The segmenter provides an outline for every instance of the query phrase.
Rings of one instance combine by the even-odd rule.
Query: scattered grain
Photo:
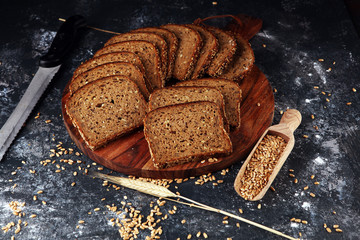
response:
[[[354,92],[358,91],[354,88],[352,88],[352,91]]]
[[[350,106],[352,103],[351,102],[347,102],[346,105]]]
[[[343,232],[343,230],[339,228],[336,228],[335,231],[338,232]]]
[[[327,226],[326,230],[329,234],[330,233],[333,231],[328,227]]]
[[[313,193],[310,193],[308,194],[312,197],[313,197],[317,196]]]
[[[317,60],[320,62],[324,62],[324,59],[321,58]]]
[[[208,237],[207,233],[204,232],[203,235],[203,236],[206,240]]]
[[[306,135],[303,135],[303,138],[308,138],[310,136]]]
[[[309,186],[305,186],[304,189],[304,190],[308,190]]]

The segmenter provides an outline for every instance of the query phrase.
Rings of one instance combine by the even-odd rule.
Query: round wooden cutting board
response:
[[[119,172],[140,177],[159,178],[186,178],[192,176],[196,176],[223,169],[238,161],[245,160],[247,156],[261,135],[272,123],[274,111],[274,97],[272,89],[269,82],[263,73],[255,65],[251,72],[240,84],[242,91],[241,114],[241,127],[230,134],[233,146],[233,153],[226,157],[218,158],[218,161],[214,162],[205,161],[204,163],[198,162],[189,163],[164,169],[157,169],[153,164],[151,160],[147,142],[144,137],[143,128],[112,142],[103,148],[93,151],[88,148],[77,130],[72,124],[65,110],[65,103],[69,96],[68,87],[65,88],[62,99],[62,112],[65,126],[70,136],[83,153],[96,162],[106,167]]]

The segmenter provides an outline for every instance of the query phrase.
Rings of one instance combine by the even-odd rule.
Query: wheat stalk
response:
[[[171,197],[176,197],[179,195],[177,195],[166,188],[149,182],[140,181],[138,180],[121,177],[119,177],[108,175],[93,171],[91,171],[89,175],[98,178],[105,180],[107,180],[125,187],[133,189],[147,194],[162,198]]]
[[[152,183],[138,180],[121,177],[118,177],[104,174],[93,171],[90,171],[89,174],[90,176],[110,181],[119,185],[139,191],[150,195],[162,198],[182,204],[214,212],[222,214],[249,224],[270,232],[275,234],[292,240],[296,240],[296,238],[289,236],[278,231],[255,222],[246,219],[225,211],[211,207],[193,200],[180,195],[175,194],[166,188]],[[177,200],[171,199],[171,197],[175,198],[179,198],[187,201],[191,203],[184,202]]]

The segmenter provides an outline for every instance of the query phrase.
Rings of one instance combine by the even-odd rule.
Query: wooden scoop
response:
[[[294,146],[295,141],[293,133],[300,124],[302,118],[300,112],[294,109],[288,109],[283,115],[281,119],[279,124],[269,127],[263,134],[260,138],[251,152],[242,166],[235,180],[234,185],[236,191],[240,196],[241,179],[242,179],[247,166],[251,159],[255,151],[262,140],[267,134],[269,134],[282,137],[286,141],[286,146],[277,162],[275,167],[272,172],[267,183],[263,189],[252,199],[249,201],[256,201],[262,199],[265,194],[271,185],[273,181],[289,155]]]

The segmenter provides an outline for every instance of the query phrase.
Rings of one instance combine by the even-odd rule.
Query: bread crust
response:
[[[190,78],[198,58],[202,44],[202,40],[200,34],[192,29],[184,25],[174,24],[168,24],[160,27],[170,31],[174,33],[178,39],[179,43],[178,48],[175,59],[175,63],[172,77],[182,81]],[[179,53],[185,49],[190,49],[184,46],[188,43],[192,44],[191,45],[191,56],[184,56],[183,53]],[[185,31],[188,38],[190,34],[193,39],[184,39],[182,36]],[[189,42],[185,42],[185,40],[192,40]],[[180,70],[183,68],[185,70]]]
[[[147,41],[153,43],[158,50],[159,54],[160,54],[161,66],[161,70],[163,85],[165,84],[165,80],[167,75],[168,53],[168,47],[167,43],[164,38],[159,35],[155,33],[143,32],[129,32],[125,33],[121,33],[123,34],[116,35],[109,39],[104,45],[105,46],[126,41],[139,40],[143,41]]]
[[[194,79],[202,77],[210,65],[210,64],[212,60],[215,56],[219,49],[219,43],[217,39],[214,35],[214,34],[209,31],[205,28],[199,25],[191,24],[187,24],[186,26],[198,32],[202,38],[203,44],[202,48],[201,48],[197,63],[195,64],[193,72],[190,79]],[[204,49],[207,48],[209,49]]]
[[[217,92],[220,99],[220,104],[219,106],[221,110],[221,114],[223,118],[224,126],[226,132],[230,132],[229,123],[226,116],[224,98],[222,94],[219,90],[214,87],[196,86],[171,86],[173,87],[168,87],[160,89],[156,89],[150,96],[148,101],[149,109],[148,107],[149,112],[159,107],[153,105],[156,100],[153,98],[157,97],[157,95],[161,94],[162,91],[171,91],[175,92],[178,90],[189,91],[193,90],[194,91],[198,91],[210,89],[211,90]],[[192,93],[194,94],[187,97],[189,97],[187,102],[188,102],[209,101],[204,99],[198,100],[194,100],[194,98],[190,98],[196,94],[198,97],[198,94],[194,93]],[[182,103],[180,103],[175,103],[171,105],[180,104]],[[212,101],[208,100],[210,101],[208,102],[214,102]]]
[[[209,82],[217,83],[217,85],[224,84],[228,84],[238,89],[239,91],[239,95],[237,96],[232,96],[232,100],[235,100],[236,112],[236,114],[232,114],[229,110],[229,105],[228,107],[225,100],[225,102],[226,115],[230,125],[233,127],[238,128],[241,126],[240,110],[241,96],[241,90],[238,84],[235,82],[231,80],[220,78],[204,78],[200,79],[196,79],[180,82],[175,85],[176,86],[212,86],[214,85],[209,85]],[[234,116],[236,117],[236,121],[231,121],[231,118],[228,116]],[[214,87],[216,88],[221,92],[223,93],[225,99],[225,95],[222,91],[220,87]]]
[[[254,65],[255,59],[254,53],[249,42],[241,37],[238,33],[235,37],[237,42],[238,48],[235,54],[233,59],[228,66],[221,75],[220,77],[235,81],[238,81],[244,78],[251,70]]]
[[[212,60],[211,64],[207,70],[207,74],[213,77],[217,77],[221,75],[224,70],[231,60],[232,60],[237,48],[237,45],[235,37],[229,32],[226,32],[220,29],[215,27],[207,26],[206,29],[213,33],[217,38],[219,42],[219,50],[218,52]],[[225,37],[227,41],[221,41],[221,37]]]
[[[163,168],[170,167],[176,165],[194,161],[204,158],[215,156],[221,156],[230,154],[232,151],[232,143],[229,136],[223,126],[223,120],[221,115],[221,111],[218,105],[212,102],[204,101],[200,101],[198,102],[194,102],[162,107],[154,110],[148,113],[144,119],[144,134],[149,146],[149,149],[154,166],[158,168]],[[157,114],[158,111],[166,110],[173,111],[177,112],[177,108],[184,106],[188,106],[193,108],[196,104],[202,104],[202,105],[206,104],[213,105],[217,112],[216,117],[218,117],[220,131],[221,131],[224,142],[224,145],[228,146],[228,148],[221,151],[211,151],[202,153],[198,153],[188,156],[180,157],[169,159],[164,162],[158,161],[156,154],[153,149],[152,136],[149,136],[148,125],[147,121],[153,114]]]
[[[99,142],[95,142],[88,137],[83,129],[82,124],[74,116],[72,112],[69,108],[70,101],[75,98],[83,92],[90,88],[94,87],[99,84],[101,84],[107,81],[110,81],[114,79],[122,81],[127,81],[132,87],[134,89],[138,92],[138,96],[145,108],[146,102],[143,96],[140,94],[139,89],[136,84],[127,77],[125,76],[117,75],[115,76],[111,76],[100,79],[85,85],[76,91],[73,95],[69,97],[65,103],[65,110],[75,128],[77,129],[80,135],[88,147],[93,151],[102,147],[124,135],[142,126],[144,124],[141,118],[138,123],[125,129],[124,131],[115,133],[112,135],[100,140]],[[146,107],[144,110],[146,114]]]
[[[124,62],[111,62],[113,63],[108,63],[100,65],[85,72],[81,74],[71,81],[69,85],[69,91],[71,95],[77,90],[83,86],[98,79],[111,75],[122,75],[127,76],[138,85],[139,89],[146,99],[148,98],[150,94],[146,86],[144,75],[138,67],[133,64]],[[101,69],[105,69],[107,68],[111,69],[111,73],[102,73]],[[124,72],[120,73],[120,68],[123,68]],[[97,72],[100,76],[92,76],[93,74],[95,75]],[[125,71],[131,72],[126,75]],[[84,80],[86,82],[81,82]]]
[[[164,87],[164,82],[161,75],[161,62],[159,52],[155,45],[147,41],[134,40],[132,41],[126,41],[118,43],[112,44],[102,48],[96,52],[94,56],[96,57],[107,53],[121,51],[128,51],[133,52],[139,56],[143,64],[145,69],[146,77],[149,83],[148,88],[150,92],[154,89]],[[149,49],[155,55],[151,58],[143,52],[144,48]]]
[[[142,28],[133,30],[130,32],[147,32],[154,33],[158,34],[164,38],[167,43],[168,47],[168,62],[167,66],[168,66],[166,79],[169,80],[173,74],[173,70],[175,61],[176,54],[178,47],[178,40],[174,33],[166,29],[161,28],[157,27],[145,27],[147,28]]]
[[[74,72],[71,81],[84,72],[103,64],[115,62],[124,62],[131,63],[138,67],[141,72],[145,73],[144,67],[139,57],[135,54],[131,52],[122,51],[120,52],[115,52],[106,54],[96,57],[90,59],[80,65]]]

